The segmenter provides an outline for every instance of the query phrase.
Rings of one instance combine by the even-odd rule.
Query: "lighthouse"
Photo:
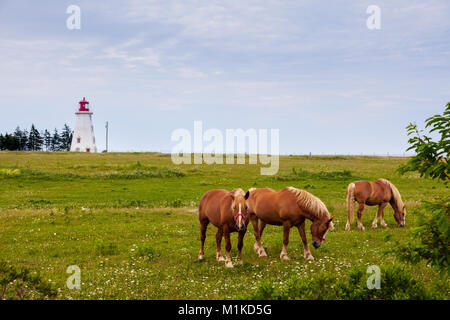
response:
[[[92,123],[92,116],[93,112],[89,110],[89,103],[84,97],[83,100],[79,102],[80,106],[78,110],[75,114],[76,118],[73,136],[70,151],[81,152],[92,152],[96,153],[97,149],[95,140],[93,124]]]

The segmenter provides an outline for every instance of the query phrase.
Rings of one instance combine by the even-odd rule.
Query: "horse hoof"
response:
[[[259,254],[260,250],[258,245],[257,244],[256,242],[254,245],[254,249],[257,254]]]
[[[284,253],[280,254],[280,258],[283,260],[287,261],[291,259],[286,255],[288,254],[282,254]]]
[[[372,228],[375,229],[377,229],[377,224],[372,224]]]
[[[388,227],[387,226],[387,224],[382,224],[381,226],[384,228]]]
[[[358,229],[362,231],[366,231],[365,230],[364,226],[359,226]]]
[[[347,224],[345,228],[345,231],[350,231],[350,225]]]
[[[225,263],[225,267],[229,268],[233,268],[233,265],[231,261],[229,261]]]
[[[237,259],[235,263],[237,265],[243,265],[243,261],[241,259]]]
[[[204,255],[199,254],[198,259],[201,260],[204,258]]]
[[[314,258],[311,254],[307,256],[304,258],[308,261],[314,261]]]
[[[225,262],[225,258],[223,256],[219,256],[218,258],[217,256],[217,261],[220,262]]]
[[[259,255],[260,258],[267,257],[267,255],[265,251],[262,251]]]

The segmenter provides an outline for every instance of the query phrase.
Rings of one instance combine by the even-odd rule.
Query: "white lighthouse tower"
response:
[[[79,110],[75,113],[76,119],[72,141],[70,151],[81,152],[92,152],[96,153],[97,149],[95,140],[93,124],[92,123],[92,116],[93,112],[90,111],[88,107],[89,103],[84,97],[83,100],[79,102],[80,106]]]

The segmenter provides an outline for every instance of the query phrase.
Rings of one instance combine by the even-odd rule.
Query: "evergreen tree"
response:
[[[42,149],[43,142],[43,138],[42,138],[40,133],[39,132],[35,127],[34,124],[32,124],[29,135],[28,140],[28,142],[27,146],[29,150],[34,151],[38,151]]]
[[[22,151],[26,150],[33,151],[37,151],[45,149],[47,151],[70,151],[73,134],[73,132],[69,126],[65,124],[60,135],[56,127],[54,130],[54,134],[50,133],[47,129],[41,132],[37,130],[33,123],[29,132],[26,130],[21,130],[19,126],[17,126],[13,134],[5,133],[0,133],[0,150],[17,150]]]
[[[65,124],[62,131],[61,136],[61,150],[64,151],[70,151],[71,143],[73,134],[71,129],[70,128],[67,124]]]
[[[26,130],[22,131],[19,126],[15,129],[14,135],[13,133],[14,137],[18,140],[19,145],[17,150],[24,151],[22,150],[26,150],[26,149],[28,138],[28,133]]]
[[[51,143],[50,150],[53,151],[59,151],[60,149],[61,139],[59,134],[56,128],[55,127],[54,133],[51,139]]]
[[[26,151],[27,150],[28,140],[29,133],[28,132],[25,128],[22,132],[20,139],[20,150]]]
[[[51,147],[52,137],[50,133],[46,128],[43,134],[44,143],[46,151],[52,150],[51,149]]]
[[[1,135],[0,133],[0,150],[18,150],[19,148],[19,141],[15,136],[11,134],[5,133],[5,135]]]

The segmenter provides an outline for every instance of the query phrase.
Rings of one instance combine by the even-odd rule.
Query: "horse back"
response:
[[[384,202],[389,202],[392,196],[389,186],[385,184],[382,180],[378,180],[374,182],[363,180],[354,182],[355,186],[355,195],[354,193],[355,198],[359,203],[363,203],[367,205],[378,205]]]
[[[258,217],[259,218],[268,224],[275,225],[282,225],[284,221],[293,218],[297,221],[297,217],[289,217],[285,214],[296,214],[299,209],[297,204],[297,200],[294,194],[287,189],[289,188],[282,189],[281,191],[277,192],[269,188],[262,188],[256,196],[255,212]]]
[[[222,189],[214,189],[206,192],[202,197],[200,201],[199,210],[199,220],[204,220],[206,219],[216,226],[219,226],[221,222],[221,205],[222,201],[225,197],[229,195],[229,191]]]

